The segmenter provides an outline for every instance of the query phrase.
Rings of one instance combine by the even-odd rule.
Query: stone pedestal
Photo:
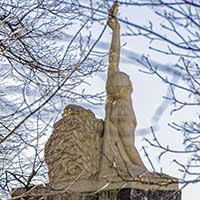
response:
[[[158,191],[144,190],[140,190],[136,189],[126,188],[127,189],[116,190],[112,190],[100,192],[94,195],[85,194],[75,195],[63,195],[48,198],[48,200],[181,200],[181,192],[179,191],[162,191],[156,190]]]
[[[124,176],[122,180],[118,177],[107,177],[106,176],[107,180],[103,179],[89,180],[74,180],[74,182],[69,183],[62,181],[59,186],[58,184],[54,185],[50,184],[34,186],[27,191],[23,188],[20,188],[14,191],[12,195],[12,199],[41,200],[105,200],[181,200],[181,192],[178,188],[178,183],[176,179],[164,174],[147,172],[149,173],[134,177],[126,177]]]
[[[110,190],[101,191],[95,194],[93,193],[72,193],[68,192],[60,194],[59,195],[59,191],[55,191],[53,192],[49,190],[50,189],[44,187],[38,186],[38,188],[31,191],[32,192],[27,192],[23,189],[22,188],[15,191],[12,196],[13,198],[11,199],[16,199],[37,200],[88,200],[181,200],[181,191],[179,190],[149,190],[147,189],[145,190],[129,188]]]
[[[170,191],[154,190],[156,191],[151,190],[147,190],[131,189],[127,188],[129,189],[123,189],[118,192],[117,196],[117,200],[181,200],[181,191],[178,191],[174,190]]]

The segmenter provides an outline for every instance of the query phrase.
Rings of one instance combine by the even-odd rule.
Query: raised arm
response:
[[[109,77],[115,72],[119,72],[119,68],[120,52],[120,26],[118,22],[116,17],[118,12],[118,4],[119,3],[115,2],[110,10],[109,9],[108,25],[112,30],[112,38],[109,55],[109,62],[108,73],[108,77]]]

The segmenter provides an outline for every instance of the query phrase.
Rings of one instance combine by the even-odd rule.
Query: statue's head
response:
[[[88,118],[89,119],[95,118],[95,116],[93,112],[91,110],[83,108],[83,107],[76,105],[71,104],[67,106],[66,106],[62,115],[63,117],[70,116],[80,116],[84,118],[84,119]]]
[[[131,94],[132,90],[133,90],[131,81],[130,81],[129,77],[126,73],[122,72],[116,72],[111,75],[110,80],[109,80],[107,85],[106,86],[107,91],[109,95],[115,96],[116,95],[122,95],[126,93],[127,94]]]

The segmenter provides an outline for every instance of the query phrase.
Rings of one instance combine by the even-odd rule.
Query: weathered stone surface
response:
[[[102,161],[102,137],[104,137],[103,132],[103,121],[96,118],[93,112],[76,105],[68,105],[64,111],[62,119],[55,124],[53,133],[45,146],[45,159],[47,163],[49,171],[49,184],[53,189],[60,190],[69,190],[76,193],[93,192],[99,191],[102,188],[108,190],[123,188],[145,189],[146,188],[154,190],[178,190],[177,180],[166,175],[157,173],[151,173],[147,171],[140,166],[136,165],[129,165],[128,160],[122,161],[123,166],[116,162],[114,167],[112,161],[110,166],[103,167],[103,173],[99,171],[102,169],[100,165]]]
[[[181,191],[179,190],[168,190],[164,191],[160,190],[147,190],[149,189],[143,190],[130,188],[122,189],[111,190],[101,191],[97,193],[74,193],[70,192],[54,191],[50,190],[48,187],[44,187],[38,186],[38,188],[34,188],[33,190],[29,192],[25,192],[24,189],[18,189],[12,196],[12,200],[16,199],[37,200],[181,200]]]
[[[127,188],[128,189],[115,190],[103,191],[93,195],[85,193],[86,194],[72,195],[68,194],[57,196],[53,196],[46,198],[49,200],[96,200],[181,200],[181,191],[162,191],[142,190]]]
[[[95,178],[99,171],[101,155],[102,144],[103,124],[103,120],[97,119],[92,111],[88,110],[76,105],[69,105],[65,108],[62,119],[55,123],[53,133],[49,139],[45,146],[45,160],[48,166],[49,174],[49,183],[52,184],[61,183],[62,181],[69,182],[74,181],[77,177],[80,181],[84,176],[84,179],[89,180]]]
[[[117,195],[117,200],[181,200],[181,191],[173,190],[175,191],[170,191],[152,190],[145,190],[131,189],[127,188],[129,189],[124,189],[120,191],[119,192]]]

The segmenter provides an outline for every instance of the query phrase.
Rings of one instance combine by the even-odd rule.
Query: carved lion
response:
[[[54,128],[53,133],[48,141],[45,146],[45,160],[48,166],[49,172],[49,182],[58,182],[63,179],[67,180],[71,180],[78,176],[80,177],[89,178],[93,177],[98,173],[100,164],[102,144],[101,140],[103,132],[103,120],[97,119],[92,111],[88,110],[76,105],[68,105],[65,109],[61,120],[54,124]]]

